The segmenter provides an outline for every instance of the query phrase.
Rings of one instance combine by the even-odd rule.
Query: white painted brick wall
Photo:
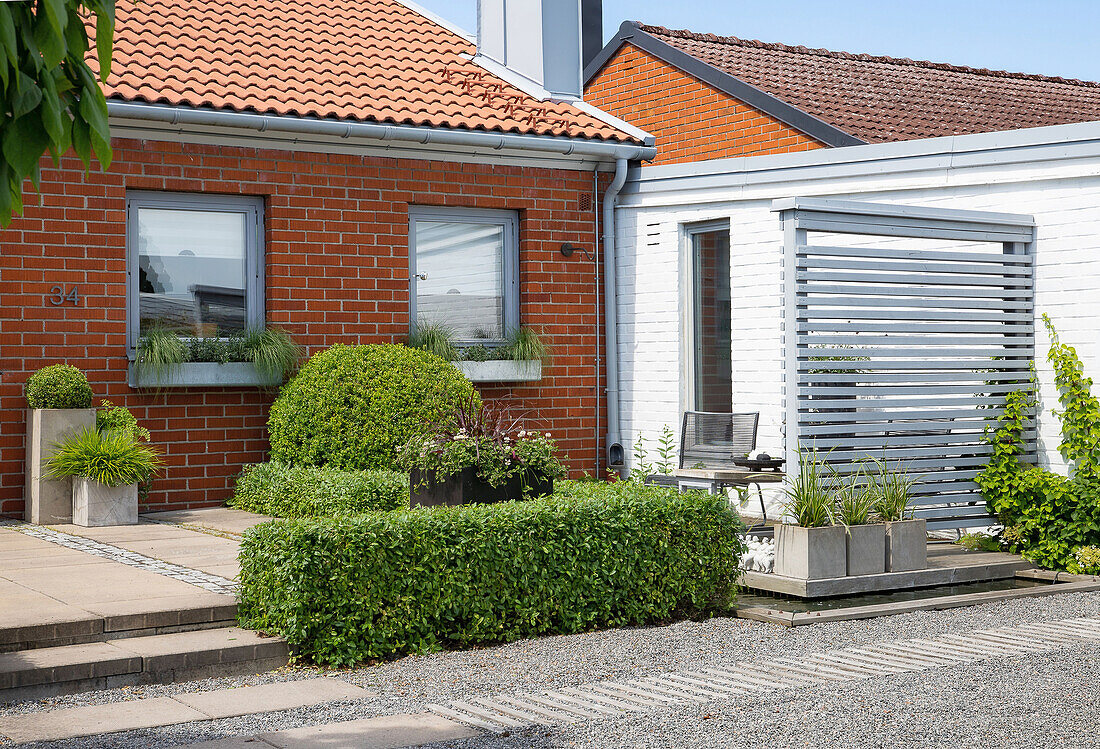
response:
[[[923,173],[891,168],[878,174],[829,178],[822,167],[805,166],[784,170],[782,180],[741,186],[733,175],[726,186],[674,190],[624,196],[625,206],[618,209],[621,388],[624,444],[632,442],[639,433],[655,438],[665,423],[676,428],[683,410],[680,293],[681,226],[714,218],[729,218],[731,227],[734,408],[761,411],[759,443],[763,448],[782,445],[782,239],[778,216],[770,211],[771,199],[785,197],[829,197],[878,202],[1030,214],[1037,220],[1036,314],[1049,313],[1065,342],[1075,346],[1089,375],[1100,379],[1100,155],[1067,160],[1054,153],[1052,160],[933,170]],[[1058,404],[1046,355],[1046,335],[1039,321],[1036,335],[1041,402],[1040,436],[1046,462],[1063,470],[1058,452],[1059,424],[1049,411]],[[804,155],[764,157],[777,166],[808,163]],[[736,171],[745,159],[726,161]],[[886,148],[903,144],[857,148]]]

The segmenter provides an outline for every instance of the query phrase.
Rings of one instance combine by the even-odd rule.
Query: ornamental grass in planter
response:
[[[136,524],[138,519],[138,484],[148,479],[161,464],[160,454],[152,447],[141,443],[133,433],[124,429],[86,429],[58,444],[56,454],[47,462],[49,475],[54,478],[71,477],[73,482],[72,507],[72,523],[85,527]]]
[[[552,494],[554,479],[565,477],[565,470],[556,456],[556,446],[549,435],[524,430],[520,419],[511,416],[506,410],[483,404],[475,395],[458,407],[449,419],[428,434],[414,437],[398,449],[399,464],[410,473],[410,504],[426,506],[489,503],[524,499]]]
[[[825,476],[825,461],[818,456],[816,449],[800,449],[798,472],[789,478],[784,490],[787,500],[785,515],[795,523],[776,525],[776,557],[774,570],[777,575],[801,579],[819,579],[843,577],[846,573],[846,535],[844,527],[833,525],[835,502],[834,490]]]
[[[861,466],[854,474],[843,478],[834,471],[833,475],[837,485],[835,509],[835,520],[844,527],[846,535],[846,568],[848,576],[879,574],[885,572],[886,558],[886,525],[875,521],[873,514],[876,502],[876,495]]]
[[[910,504],[912,497],[912,488],[919,480],[900,468],[891,468],[885,459],[870,460],[873,470],[867,474],[870,480],[869,485],[873,493],[875,514],[886,523],[886,548],[885,559],[887,572],[894,572],[918,570],[927,568],[927,522],[923,519],[913,519]]]
[[[131,384],[136,387],[180,387],[202,385],[218,385],[235,386],[243,385],[272,386],[285,381],[297,370],[303,351],[284,330],[273,326],[261,326],[220,336],[214,333],[204,337],[192,337],[185,332],[158,322],[146,327],[137,344]]]
[[[95,428],[96,412],[92,405],[93,393],[86,377],[78,368],[69,365],[57,364],[38,370],[29,377],[25,385],[24,392],[28,407],[26,421],[25,520],[38,524],[69,523],[72,519],[72,481],[67,477],[52,479],[47,475],[46,463],[54,454],[56,444],[84,429]]]

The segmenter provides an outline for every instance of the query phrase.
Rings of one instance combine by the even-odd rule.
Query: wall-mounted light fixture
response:
[[[571,257],[577,250],[584,254],[589,261],[594,261],[594,256],[582,247],[576,246],[568,242],[566,242],[561,245],[560,250],[561,254],[565,257]]]

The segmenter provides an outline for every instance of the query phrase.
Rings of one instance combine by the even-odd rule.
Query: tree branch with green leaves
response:
[[[0,2],[0,225],[6,226],[14,216],[23,214],[23,182],[29,178],[37,191],[40,185],[40,160],[48,152],[56,165],[71,146],[88,170],[94,157],[103,170],[108,168],[112,159],[106,101],[99,83],[109,75],[114,32],[115,0],[22,0],[15,2]],[[86,19],[95,19],[95,43],[99,75],[87,64],[91,47]]]

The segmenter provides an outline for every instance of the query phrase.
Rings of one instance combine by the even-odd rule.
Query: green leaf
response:
[[[3,137],[2,149],[5,160],[10,164],[16,175],[28,176],[33,175],[38,165],[39,160],[45,151],[50,140],[41,124],[41,118],[35,111],[15,120],[6,130]]]
[[[34,39],[45,63],[46,70],[55,68],[66,55],[66,42],[62,31],[49,20],[48,14],[40,13],[35,17],[34,34]]]
[[[71,138],[73,150],[81,160],[86,170],[90,168],[92,155],[92,149],[90,135],[88,126],[84,119],[80,117],[72,117],[71,134]]]
[[[88,122],[90,140],[102,169],[108,168],[112,157],[107,109],[105,99],[97,84],[89,89],[86,85],[81,94],[79,104],[79,114]]]
[[[11,109],[13,118],[19,118],[37,107],[41,101],[42,91],[31,77],[20,71],[15,81],[16,93],[11,102]]]
[[[100,79],[105,81],[110,72],[112,55],[114,26],[115,20],[114,0],[105,0],[96,20],[96,42],[97,54],[100,66]]]
[[[58,38],[61,38],[69,19],[69,12],[66,6],[66,0],[39,0],[38,6],[40,11],[39,16],[44,16],[51,28]]]
[[[42,125],[48,134],[53,147],[59,149],[64,141],[66,132],[60,99],[56,86],[53,75],[48,75],[43,78],[42,85],[43,93],[41,111]]]
[[[5,54],[9,63],[13,67],[18,64],[18,57],[17,38],[14,21],[13,17],[8,5],[4,3],[0,3],[0,48]]]

